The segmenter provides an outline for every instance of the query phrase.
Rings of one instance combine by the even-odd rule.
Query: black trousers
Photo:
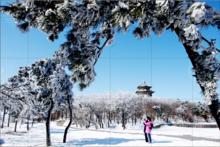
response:
[[[145,134],[145,141],[148,142],[148,140],[147,133],[143,133]]]

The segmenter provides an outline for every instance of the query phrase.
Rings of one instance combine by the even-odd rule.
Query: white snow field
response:
[[[163,126],[160,128],[152,130],[152,135],[153,143],[151,144],[146,143],[144,139],[143,130],[141,125],[134,127],[128,125],[128,129],[124,130],[120,127],[116,127],[111,129],[92,129],[79,128],[72,126],[69,131],[67,138],[67,143],[62,143],[62,139],[64,130],[64,126],[57,126],[57,123],[53,122],[51,124],[51,130],[52,146],[61,146],[65,147],[76,146],[220,146],[220,131],[216,128],[189,128],[169,126]],[[39,146],[45,146],[45,127],[44,123],[38,123],[33,126],[29,132],[26,131],[26,125],[18,126],[18,132],[13,132],[13,124],[11,124],[11,128],[4,127],[1,131],[1,142],[3,142],[2,146]]]

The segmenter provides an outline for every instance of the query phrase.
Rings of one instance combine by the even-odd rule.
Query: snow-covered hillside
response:
[[[158,129],[154,129],[152,133],[153,143],[149,144],[144,141],[143,131],[141,126],[137,126],[133,127],[129,126],[128,129],[124,130],[119,127],[108,129],[92,129],[78,128],[74,126],[71,127],[68,134],[67,143],[65,144],[62,143],[62,138],[64,130],[64,126],[57,126],[58,123],[52,122],[51,130],[52,144],[54,146],[114,146],[184,146],[220,146],[220,131],[216,128],[188,128],[169,126],[164,126]],[[26,132],[26,126],[24,125],[18,127],[18,132],[16,133],[13,132],[13,128],[5,128],[1,130],[1,142],[5,142],[1,146],[45,146],[45,127],[44,123],[37,123],[39,124],[34,124],[33,128],[28,132]]]

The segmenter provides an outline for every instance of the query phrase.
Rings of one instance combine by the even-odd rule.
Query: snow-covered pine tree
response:
[[[62,59],[61,60],[55,56],[54,56],[53,60],[54,60],[56,65],[55,69],[50,77],[51,78],[50,82],[52,90],[52,97],[54,102],[55,108],[56,109],[60,110],[64,107],[69,110],[69,122],[64,132],[63,142],[65,143],[66,141],[67,134],[68,130],[72,123],[72,111],[73,93],[72,91],[73,85],[70,79],[70,78],[69,74],[68,76],[65,70],[65,66],[61,65],[63,64]]]
[[[56,69],[56,65],[54,61],[50,59],[45,59],[36,62],[31,65],[31,70],[30,75],[31,79],[33,82],[33,91],[36,91],[37,95],[35,99],[35,102],[39,104],[38,106],[39,106],[38,110],[39,110],[45,120],[46,130],[46,142],[47,146],[50,146],[51,144],[50,131],[50,122],[51,116],[55,103],[54,99],[53,98],[53,88],[51,84],[50,85],[51,76],[55,70]]]
[[[17,129],[17,124],[19,120],[23,119],[27,111],[27,102],[25,98],[25,97],[22,96],[20,86],[19,87],[20,80],[19,76],[14,76],[10,78],[7,84],[5,84],[1,85],[1,93],[3,102],[4,110],[7,109],[8,111],[8,125],[9,127],[10,120],[10,116],[14,117],[15,119],[15,125],[14,130],[16,133]],[[4,123],[4,121],[1,122]]]
[[[8,96],[11,96],[7,93],[9,93],[9,88],[6,87],[8,87],[7,84],[2,84],[0,88],[0,96],[1,94],[0,99],[0,108],[1,112],[3,112],[1,119],[1,128],[4,128],[5,118],[5,116],[8,110],[8,117],[10,117],[10,111],[11,113],[10,109],[11,105],[9,98],[11,98]]]
[[[34,82],[30,80],[30,69],[32,69],[28,66],[24,67],[20,67],[19,71],[18,72],[19,80],[18,84],[20,95],[24,98],[26,102],[26,106],[27,106],[23,117],[25,117],[27,120],[27,130],[31,129],[30,128],[29,125],[29,121],[31,120],[33,121],[37,116],[38,118],[37,111],[39,110],[35,109],[34,108],[34,102],[37,95],[37,94],[32,91],[32,82]]]
[[[48,0],[43,1],[35,0],[19,1],[8,6],[1,6],[1,11],[9,14],[16,20],[19,28],[23,31],[28,31],[29,27],[34,27],[47,33],[49,37],[52,41],[58,38],[59,34],[68,26],[69,31],[66,36],[66,40],[61,47],[62,57],[68,61],[68,66],[73,72],[72,78],[75,82],[79,82],[80,87],[84,88],[90,84],[94,79],[95,75],[94,67],[106,44],[110,43],[114,36],[114,32],[127,31],[132,24],[138,25],[134,30],[134,35],[139,38],[148,37],[154,32],[159,35],[166,29],[170,29],[177,34],[185,49],[193,66],[196,79],[206,99],[212,114],[220,129],[220,112],[219,101],[217,91],[217,82],[220,77],[220,66],[219,61],[215,58],[220,51],[216,47],[213,41],[207,39],[201,34],[200,29],[206,26],[212,25],[220,29],[220,14],[204,2],[197,2],[194,0],[184,0],[180,1],[174,0],[150,0],[146,1],[140,0],[133,0],[129,1],[123,0],[106,1],[100,0],[58,0],[54,1]],[[206,47],[201,46],[206,43]]]
[[[63,108],[64,107],[68,109],[69,111],[70,120],[64,132],[63,142],[66,142],[66,138],[68,130],[72,122],[72,101],[73,103],[72,83],[70,80],[70,76],[66,74],[65,68],[66,67],[62,65],[65,63],[60,57],[55,54],[52,59],[49,59],[41,60],[32,64],[31,69],[30,75],[31,75],[33,83],[34,83],[32,87],[36,92],[37,90],[37,102],[40,102],[40,109],[46,121],[47,143],[48,147],[49,146],[51,145],[50,134],[50,122],[51,112],[52,114],[53,110],[59,110]]]

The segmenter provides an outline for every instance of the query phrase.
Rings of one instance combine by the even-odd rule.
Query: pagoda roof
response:
[[[141,89],[150,89],[152,87],[150,86],[144,85],[140,85],[136,88]]]
[[[154,91],[136,91],[137,94],[150,94],[150,95],[154,93]]]

